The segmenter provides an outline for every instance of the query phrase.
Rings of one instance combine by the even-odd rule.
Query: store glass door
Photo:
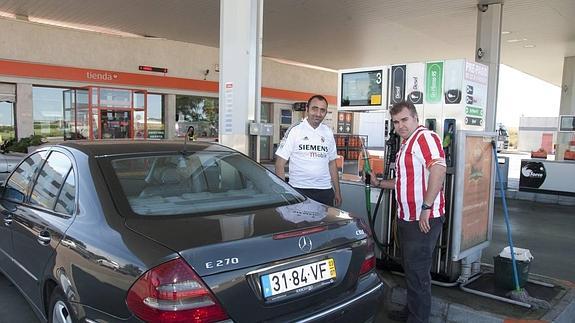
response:
[[[100,125],[102,133],[102,139],[127,139],[132,138],[132,123],[131,112],[130,110],[108,109],[100,109]]]
[[[88,90],[84,89],[72,89],[63,91],[63,115],[64,119],[63,130],[65,140],[88,139],[89,137],[89,123],[87,115],[88,111]]]

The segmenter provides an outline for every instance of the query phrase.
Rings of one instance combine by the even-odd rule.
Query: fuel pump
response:
[[[410,101],[414,104],[422,124],[439,135],[445,155],[447,170],[444,184],[445,202],[445,220],[433,261],[432,274],[434,278],[443,282],[453,283],[459,278],[463,261],[472,262],[471,252],[479,252],[491,238],[482,236],[479,245],[464,245],[462,239],[471,239],[472,234],[465,230],[470,224],[462,220],[464,211],[468,213],[471,207],[488,200],[482,197],[481,201],[474,204],[470,194],[464,194],[464,183],[470,184],[466,156],[473,153],[473,146],[460,139],[476,136],[485,129],[484,124],[486,112],[488,75],[488,67],[482,64],[461,59],[459,60],[443,60],[395,65],[390,67],[366,68],[340,71],[337,78],[340,84],[338,94],[338,108],[347,111],[372,111],[376,109],[387,110],[392,103],[391,95],[397,95],[394,99]],[[397,209],[394,190],[382,190],[376,198],[372,195],[369,177],[365,183],[347,183],[344,187],[347,195],[344,199],[345,210],[358,214],[366,214],[377,245],[376,254],[379,267],[383,266],[393,270],[399,267],[400,250],[396,237],[397,219]],[[392,179],[396,177],[395,158],[400,146],[399,136],[394,133],[390,119],[388,115],[383,126],[383,131],[386,136],[385,153],[384,179]],[[355,202],[365,194],[366,207]],[[364,149],[364,164],[369,164],[367,153]],[[472,211],[484,215],[485,207]],[[358,84],[365,86],[360,92],[357,88]],[[492,199],[487,202],[491,211]],[[461,248],[465,249],[465,255],[460,252]],[[369,173],[365,167],[362,173]],[[466,208],[463,208],[464,199]],[[486,176],[490,173],[485,171]]]
[[[442,281],[453,281],[460,275],[460,263],[450,261],[451,232],[452,228],[453,196],[455,156],[456,119],[445,119],[442,127],[444,131],[442,144],[446,158],[447,172],[444,189],[446,202],[446,222],[442,230],[434,257],[432,271],[435,280]],[[396,238],[397,232],[397,208],[394,190],[381,190],[372,213],[368,211],[370,224],[378,250],[377,257],[379,266],[392,270],[401,270],[401,262],[400,247]],[[391,127],[385,148],[385,164],[384,179],[395,179],[395,164],[396,156],[400,146],[400,138]],[[382,208],[383,212],[378,211]],[[367,179],[365,184],[369,183]]]

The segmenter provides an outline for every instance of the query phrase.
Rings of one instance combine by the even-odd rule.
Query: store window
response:
[[[280,113],[281,113],[281,117],[280,124],[285,125],[291,125],[292,121],[292,110],[282,109]]]
[[[194,126],[195,137],[198,139],[211,140],[217,140],[219,128],[219,116],[218,111],[219,109],[218,98],[193,96],[188,96],[176,95],[176,136],[183,137],[189,126]]]
[[[285,134],[291,125],[292,121],[292,110],[290,109],[281,109],[280,112],[280,138],[284,138]]]
[[[7,83],[0,83],[0,143],[4,142],[3,141],[11,139],[15,137],[14,103],[16,98],[15,91],[15,84]]]
[[[63,137],[64,133],[64,118],[63,114],[64,98],[64,92],[71,89],[67,88],[59,88],[41,87],[33,86],[33,111],[34,133],[36,135],[40,135],[44,137]]]
[[[14,104],[11,102],[0,102],[0,143],[5,140],[8,140],[15,137],[14,109]]]
[[[59,88],[35,86],[33,90],[33,108],[34,134],[46,137],[65,137],[65,139],[85,139],[89,138],[88,88]],[[134,108],[142,108],[147,105],[147,116],[148,138],[155,139],[164,139],[163,104],[163,94],[147,94],[143,91],[134,93],[133,102]],[[92,103],[93,107],[118,107],[130,108],[130,97],[126,97],[119,94],[130,94],[129,90],[102,88],[100,93],[98,88],[93,88]],[[144,111],[134,111],[134,117],[135,134],[144,132]],[[93,117],[94,137],[97,138],[99,123],[98,114],[93,111]],[[118,116],[111,112],[105,115],[105,118],[126,119],[125,111]],[[0,123],[4,121],[3,116],[0,115]],[[0,106],[0,114],[2,113],[2,106]],[[0,135],[2,130],[0,127]]]
[[[161,139],[165,138],[164,120],[163,113],[163,95],[159,94],[147,94],[147,124],[148,138],[153,139]]]
[[[272,140],[272,136],[260,136],[260,160],[269,160],[273,158],[272,153],[272,146],[271,148]],[[272,103],[262,102],[261,104],[261,108],[260,121],[263,123],[273,123],[272,112]]]

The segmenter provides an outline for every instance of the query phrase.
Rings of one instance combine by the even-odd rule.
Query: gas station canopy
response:
[[[263,56],[318,66],[335,70],[353,67],[382,65],[398,62],[413,62],[437,59],[474,58],[477,12],[477,0],[353,0],[264,0],[264,27]],[[0,16],[106,32],[113,32],[124,36],[167,39],[215,47],[219,47],[219,1],[211,0],[178,1],[128,0],[73,1],[69,0],[0,0]],[[489,2],[504,2],[501,49],[501,63],[560,86],[564,57],[575,56],[575,0],[506,0]]]

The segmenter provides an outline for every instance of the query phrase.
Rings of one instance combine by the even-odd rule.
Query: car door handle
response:
[[[37,241],[42,245],[47,245],[49,244],[51,240],[50,233],[47,231],[42,231],[38,236],[38,237]]]
[[[2,221],[4,221],[4,225],[8,227],[9,226],[12,224],[13,218],[12,220],[12,215],[8,213],[9,214],[5,214],[4,220]]]

